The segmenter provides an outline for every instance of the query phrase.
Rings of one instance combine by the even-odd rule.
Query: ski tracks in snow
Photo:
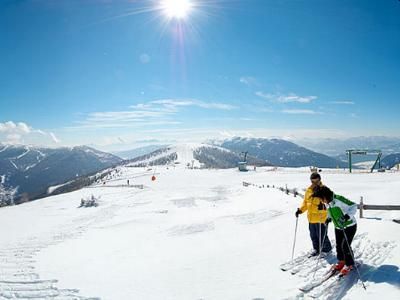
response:
[[[0,300],[10,299],[31,300],[47,299],[62,300],[94,300],[99,298],[90,298],[79,296],[79,290],[73,289],[63,289],[57,288],[57,279],[49,279],[43,280],[39,274],[35,271],[35,255],[39,252],[51,244],[34,239],[23,242],[0,249]]]
[[[79,289],[64,289],[57,287],[58,283],[57,279],[45,279],[35,271],[36,256],[40,251],[50,246],[55,245],[65,240],[78,237],[84,233],[90,225],[95,224],[99,222],[112,217],[118,208],[117,204],[97,209],[94,214],[76,218],[56,230],[51,234],[46,237],[31,237],[23,241],[0,247],[0,300],[16,299],[21,300],[98,300],[101,298],[93,297],[86,297],[79,295]]]
[[[390,254],[392,250],[395,246],[395,242],[373,242],[368,238],[366,233],[356,235],[352,244],[355,260],[361,264],[358,267],[361,277],[364,281],[368,281],[368,279],[376,268],[383,263]],[[346,277],[339,281],[337,275],[331,278],[320,285],[316,284],[314,288],[307,292],[299,292],[296,296],[290,299],[310,299],[333,300],[342,299],[355,284],[360,284],[356,269]],[[295,267],[291,268],[291,272],[297,276],[306,279],[301,287],[313,285],[318,282],[326,276],[331,264],[335,261],[334,257],[328,257],[325,259],[321,259],[317,269],[315,259],[311,260],[311,265],[309,260],[300,260],[300,265]],[[315,279],[312,277],[316,269]]]

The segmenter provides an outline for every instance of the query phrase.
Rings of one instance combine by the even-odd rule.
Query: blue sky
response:
[[[280,136],[290,138],[315,137],[343,137],[363,135],[398,135],[400,109],[400,1],[352,0],[242,0],[222,1],[192,0],[190,10],[184,19],[169,18],[161,7],[163,1],[2,0],[0,4],[0,141],[49,145],[92,144],[104,149],[125,149],[154,139],[161,142],[194,141],[238,135],[247,136]]]

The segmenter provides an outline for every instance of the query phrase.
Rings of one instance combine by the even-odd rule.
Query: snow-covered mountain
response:
[[[77,190],[95,183],[100,183],[117,177],[120,172],[121,168],[144,167],[163,166],[184,169],[219,169],[236,168],[239,162],[243,160],[242,155],[221,147],[207,144],[186,143],[174,145],[159,149],[148,154],[129,160],[123,161],[115,166],[84,176],[82,176],[60,185],[51,187],[48,191],[49,195],[65,193]],[[247,156],[247,161],[250,166],[270,166],[270,164],[260,159],[251,156]]]
[[[45,195],[49,186],[60,184],[75,178],[78,176],[86,175],[116,164],[122,161],[119,157],[84,146],[68,148],[44,148],[29,146],[0,145],[0,177],[3,184],[7,187],[18,188],[16,196],[17,200],[23,198],[23,200],[33,199]]]
[[[239,161],[244,160],[240,153],[234,152],[222,147],[206,144],[200,144],[188,143],[170,146],[156,150],[151,153],[136,158],[128,161],[130,166],[140,166],[165,165],[182,165],[186,167],[201,168],[216,168],[220,169],[227,168],[233,168],[237,166]],[[250,156],[246,158],[250,165],[263,166],[271,165],[263,160]]]
[[[172,145],[158,149],[148,154],[137,157],[133,159],[124,161],[112,168],[107,168],[99,172],[95,172],[86,176],[82,176],[59,186],[53,187],[49,190],[49,194],[57,194],[71,192],[107,178],[112,178],[118,171],[122,167],[140,167],[163,166],[189,168],[202,169],[206,168],[217,169],[236,168],[239,162],[244,160],[242,152],[248,151],[247,162],[249,166],[307,166],[330,167],[345,166],[345,164],[332,158],[319,154],[298,146],[292,143],[280,140],[236,138],[231,140],[226,140],[220,143],[221,146],[216,145],[215,140],[213,145],[202,143],[188,143]]]
[[[331,168],[341,167],[341,168],[346,166],[346,164],[336,159],[323,154],[318,153],[297,145],[296,144],[285,140],[279,139],[251,138],[247,138],[235,137],[235,138],[214,142],[224,148],[226,148],[236,152],[248,151],[249,155],[264,160],[273,165],[280,166],[292,167],[313,166]]]

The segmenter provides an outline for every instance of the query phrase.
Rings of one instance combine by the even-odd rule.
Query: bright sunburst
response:
[[[168,18],[185,19],[188,15],[193,5],[191,1],[189,0],[163,0],[161,3],[161,8],[164,12]]]

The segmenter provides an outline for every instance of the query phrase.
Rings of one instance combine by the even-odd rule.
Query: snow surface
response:
[[[56,190],[61,187],[66,185],[72,182],[73,181],[68,181],[68,182],[61,184],[53,186],[48,187],[47,192],[47,194],[51,194]]]
[[[352,164],[355,166],[365,169],[371,169],[375,162],[375,160],[371,161],[366,161]]]
[[[156,181],[151,181],[152,172],[143,168],[121,167],[117,178],[113,178],[104,185],[96,185],[70,193],[51,197],[17,206],[0,208],[0,299],[16,298],[23,299],[88,299],[82,295],[110,299],[303,299],[313,295],[320,299],[400,299],[400,247],[399,225],[390,219],[400,218],[400,211],[365,211],[365,218],[360,220],[354,244],[356,258],[364,263],[359,269],[368,289],[364,291],[356,277],[344,282],[340,287],[325,286],[304,295],[298,288],[311,280],[315,262],[300,264],[295,275],[280,270],[280,265],[290,260],[295,224],[294,212],[302,200],[267,187],[266,184],[296,188],[301,192],[309,183],[309,168],[257,168],[256,172],[239,172],[235,169],[221,170],[204,170],[157,167]],[[366,204],[400,204],[397,192],[400,188],[400,173],[362,173],[348,174],[340,171],[323,169],[322,181],[337,193],[342,194],[357,202],[362,195]],[[306,217],[302,215],[299,220],[295,257],[311,249]],[[98,208],[78,208],[81,199],[92,195],[100,199]],[[318,268],[316,277],[320,276],[329,263],[323,259]],[[254,183],[254,186],[243,187],[242,181]],[[135,189],[134,185],[144,184],[144,189]],[[332,227],[328,235],[334,241]],[[131,186],[125,185],[128,178]]]

